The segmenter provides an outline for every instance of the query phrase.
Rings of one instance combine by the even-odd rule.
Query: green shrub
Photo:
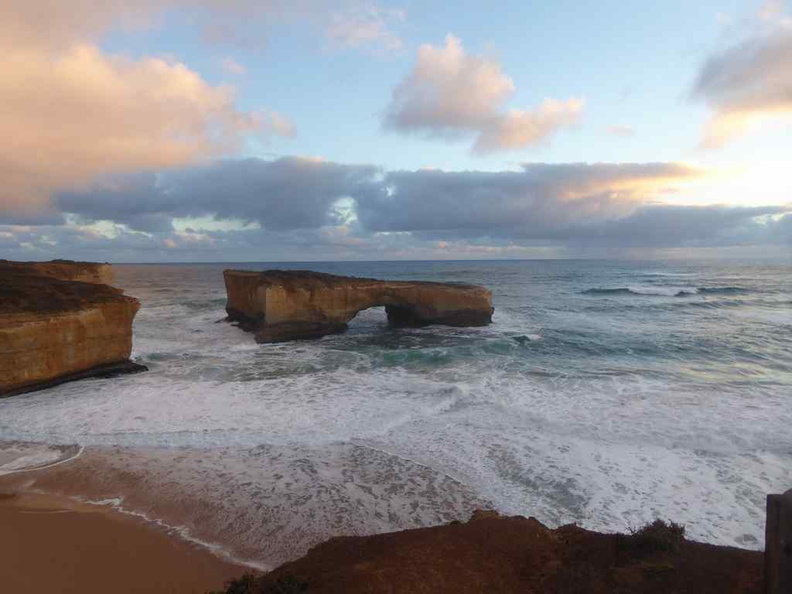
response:
[[[636,530],[630,530],[630,535],[624,539],[623,544],[628,548],[643,553],[665,552],[676,553],[680,550],[685,538],[685,526],[678,524],[658,519]]]

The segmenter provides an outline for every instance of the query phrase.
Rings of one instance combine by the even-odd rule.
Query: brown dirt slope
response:
[[[551,531],[533,518],[513,517],[505,518],[491,512],[477,514],[471,522],[371,536],[334,538],[314,548],[304,557],[263,576],[241,580],[229,585],[228,593],[239,594],[286,592],[308,592],[312,594],[418,594],[422,593],[619,594],[709,594],[761,593],[762,553],[754,552],[680,540],[668,546],[661,541],[642,540],[637,536],[601,534],[570,526]]]

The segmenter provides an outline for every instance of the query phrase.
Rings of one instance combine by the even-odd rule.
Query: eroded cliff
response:
[[[481,286],[451,283],[390,281],[339,276],[308,271],[291,271],[273,270],[262,272],[226,270],[224,275],[228,298],[226,310],[230,319],[239,322],[242,327],[255,333],[258,342],[276,342],[295,339],[314,338],[345,330],[349,321],[360,311],[372,307],[385,306],[389,322],[396,326],[423,326],[435,324],[454,326],[482,326],[490,323],[493,311],[490,291]]]
[[[58,261],[50,263],[27,263],[0,261],[0,397],[42,388],[69,380],[92,376],[146,369],[129,361],[132,345],[132,323],[140,303],[118,289],[98,282],[113,277],[108,265]]]

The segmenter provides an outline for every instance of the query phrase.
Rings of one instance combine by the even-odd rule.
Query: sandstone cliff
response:
[[[111,277],[109,266],[61,261],[50,263],[24,263],[0,261],[0,397],[32,390],[83,377],[146,369],[128,361],[132,346],[132,322],[140,303],[115,288],[97,282]],[[71,279],[85,279],[88,283]]]
[[[255,332],[258,342],[275,342],[294,339],[313,338],[345,330],[349,321],[360,311],[371,307],[385,306],[389,322],[396,326],[424,326],[434,324],[457,326],[482,326],[490,323],[493,310],[490,292],[485,287],[451,283],[386,281],[339,276],[307,271],[287,271],[273,270],[262,272],[226,270],[224,275],[228,298],[226,310],[230,319],[239,322],[242,327]]]
[[[499,516],[493,512],[477,512],[469,522],[369,536],[333,538],[311,549],[306,556],[259,577],[249,575],[228,584],[227,594],[257,594],[306,591],[312,594],[473,594],[490,593],[513,594],[758,594],[762,592],[762,553],[690,542],[670,526],[652,524],[632,535],[602,534],[571,526],[549,529],[533,518]]]

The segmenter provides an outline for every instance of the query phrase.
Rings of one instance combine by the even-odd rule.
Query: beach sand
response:
[[[139,519],[113,510],[109,507],[77,503],[68,499],[28,493],[0,494],[0,592],[47,594],[166,593],[201,593],[220,588],[228,578],[237,577],[246,571],[245,567],[223,561],[210,552]]]

